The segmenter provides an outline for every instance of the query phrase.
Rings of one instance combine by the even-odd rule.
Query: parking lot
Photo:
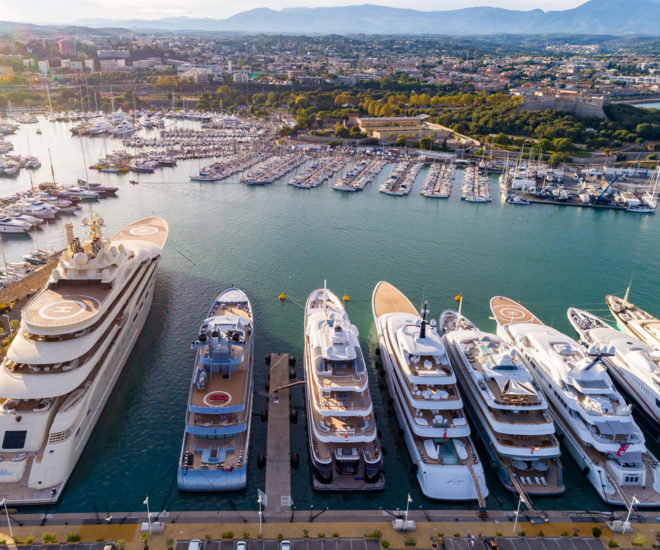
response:
[[[81,543],[70,544],[72,543],[52,544],[45,545],[40,543],[31,545],[16,545],[17,550],[104,550],[105,546],[112,544],[110,543]]]
[[[290,539],[292,550],[380,550],[380,544],[378,540],[357,538],[352,539],[344,538],[337,539]],[[276,540],[249,540],[247,543],[247,550],[279,550],[279,542]],[[226,541],[210,540],[208,541],[202,541],[202,550],[234,550],[236,545],[236,541]],[[187,550],[189,541],[187,540],[177,540],[175,550]]]
[[[515,538],[501,537],[496,539],[499,544],[500,550],[604,550],[605,546],[599,539],[593,538],[549,537],[538,538],[536,537],[519,537]],[[483,541],[476,540],[473,547],[469,538],[463,537],[459,538],[445,537],[444,542],[445,549],[450,550],[486,550],[487,546]]]

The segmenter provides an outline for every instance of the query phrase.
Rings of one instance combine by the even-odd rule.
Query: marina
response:
[[[100,181],[120,187],[117,196],[100,202],[93,208],[118,227],[153,211],[168,219],[175,248],[167,248],[161,265],[152,315],[148,318],[143,342],[138,342],[114,394],[98,424],[98,432],[109,437],[92,438],[55,509],[72,511],[78,507],[120,508],[127,497],[141,503],[147,490],[152,500],[172,509],[221,508],[257,509],[256,488],[264,488],[266,472],[258,467],[256,456],[266,453],[266,424],[254,417],[247,489],[224,497],[211,494],[195,498],[170,488],[180,451],[191,371],[189,343],[196,336],[201,312],[208,309],[208,297],[239,282],[251,299],[260,336],[254,347],[257,359],[273,349],[287,349],[302,358],[302,308],[295,305],[326,276],[339,291],[347,283],[344,274],[366,261],[382,263],[380,238],[393,227],[407,227],[405,242],[393,243],[391,252],[401,256],[401,265],[384,265],[379,273],[360,275],[347,284],[352,300],[346,306],[352,322],[360,329],[376,417],[383,436],[380,444],[389,451],[383,461],[388,487],[378,505],[399,507],[410,490],[415,503],[437,509],[449,506],[423,497],[405,449],[396,436],[398,429],[376,368],[375,339],[368,300],[377,276],[390,276],[417,303],[424,294],[435,306],[434,319],[459,290],[469,289],[466,307],[471,320],[488,330],[495,330],[487,315],[488,288],[506,290],[515,287],[527,304],[544,300],[537,296],[541,268],[551,274],[546,278],[554,294],[553,303],[537,306],[548,320],[569,326],[564,313],[568,305],[604,304],[603,295],[625,286],[629,278],[626,268],[609,266],[610,253],[633,261],[633,251],[657,238],[655,217],[637,217],[593,210],[578,217],[575,209],[516,209],[497,203],[466,208],[454,193],[449,201],[427,201],[415,193],[405,207],[377,193],[385,171],[358,197],[336,193],[327,185],[310,194],[287,189],[285,175],[269,187],[240,186],[236,174],[221,186],[198,185],[187,180],[198,161],[185,160],[171,169],[140,176],[140,186],[129,186],[130,174],[109,174]],[[290,487],[296,508],[374,508],[369,496],[352,496],[350,504],[339,495],[313,493],[309,461],[302,392],[293,387],[289,406],[299,412],[298,428],[291,430],[291,453],[298,453],[301,460],[296,475],[302,481]],[[594,269],[607,268],[613,279],[597,284],[576,277],[567,289],[565,275],[552,280],[553,268],[543,257],[534,237],[561,222],[562,238],[552,242],[560,259],[569,259],[567,250],[578,241]],[[579,489],[560,499],[534,497],[535,508],[547,509],[562,507],[597,509],[603,505],[568,454],[565,463],[566,482]],[[237,250],[209,240],[203,250],[199,247],[199,226],[186,215],[192,207],[200,220],[216,220],[217,210],[210,201],[223,205],[221,226],[229,238],[249,239],[250,247]],[[54,162],[59,181],[75,182],[82,170],[78,141],[66,141],[54,146]],[[52,223],[24,236],[13,237],[4,245],[10,262],[31,250],[35,234],[44,242],[61,243],[61,224],[56,217]],[[305,263],[310,248],[326,246],[328,232],[338,236],[343,248],[341,262],[323,258],[303,270],[282,271],[281,255],[285,253],[290,264]],[[453,228],[450,242],[435,242],[442,252],[442,262],[425,254],[430,241],[412,238],[432,229],[440,221]],[[488,508],[515,507],[515,499],[488,469],[484,472],[490,493],[486,499]],[[496,259],[513,238],[517,244],[515,255],[524,254],[540,263],[522,275]],[[660,311],[651,294],[653,277],[641,277],[632,294],[650,312]],[[135,488],[113,489],[111,477],[130,464],[139,479]],[[473,256],[475,252],[493,262],[493,277],[487,286]],[[318,207],[347,220],[340,230],[317,219]],[[30,188],[24,172],[7,186],[8,193]],[[296,243],[295,247],[269,235],[273,225]],[[263,388],[266,374],[258,359],[254,386]],[[180,417],[178,436],[162,418],[170,414]],[[103,156],[102,139],[88,145],[93,159]],[[105,488],[103,499],[91,496],[86,489],[91,484]],[[617,239],[614,231],[636,235],[635,245]],[[612,247],[607,255],[595,244],[606,235]],[[586,222],[599,226],[598,239],[582,229]],[[86,212],[60,215],[60,219],[78,222]],[[256,225],[247,229],[240,219],[256,215]],[[438,272],[444,279],[430,291],[427,285]],[[153,466],[164,461],[156,456],[167,456],[170,466],[160,469]],[[514,215],[518,223],[515,233],[506,226]],[[276,298],[284,289],[291,298],[282,303]],[[392,480],[386,473],[401,470],[406,474]],[[208,254],[223,258],[219,263],[204,260]],[[42,159],[48,155],[36,145],[32,149]],[[479,456],[487,464],[488,459],[475,440]],[[274,221],[273,208],[287,217]],[[302,380],[302,361],[295,369]],[[651,256],[647,268],[653,268],[656,260]],[[153,458],[145,460],[139,448]],[[181,313],[175,317],[169,312],[174,308]]]

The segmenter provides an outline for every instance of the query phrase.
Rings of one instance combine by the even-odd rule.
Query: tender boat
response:
[[[470,436],[470,428],[463,410],[463,403],[457,387],[457,381],[444,344],[435,327],[435,321],[426,322],[426,308],[421,317],[411,302],[391,284],[381,281],[375,287],[372,298],[372,309],[376,326],[385,377],[396,415],[422,491],[429,498],[452,501],[463,500],[478,500],[483,507],[488,494],[483,467]]]
[[[219,295],[213,303],[191,348],[196,350],[195,362],[189,395],[184,435],[177,477],[179,489],[186,491],[224,491],[240,489],[246,487],[248,451],[252,406],[252,374],[254,350],[253,317],[250,301],[242,289],[230,288]]]

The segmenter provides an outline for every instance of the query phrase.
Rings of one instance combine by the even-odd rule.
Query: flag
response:
[[[443,444],[446,444],[447,436],[447,429],[445,429],[443,435]]]
[[[455,300],[456,302],[460,302],[462,300],[463,296],[462,294],[459,294],[455,296]]]
[[[619,458],[620,457],[626,452],[630,445],[624,444],[622,445],[621,445],[616,454]]]

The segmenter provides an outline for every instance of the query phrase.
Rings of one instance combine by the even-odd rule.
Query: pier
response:
[[[289,354],[273,353],[270,356],[270,385],[273,395],[268,404],[267,456],[266,461],[266,494],[267,500],[265,511],[271,517],[291,512],[291,481],[290,466],[291,462],[290,447],[289,402]]]

